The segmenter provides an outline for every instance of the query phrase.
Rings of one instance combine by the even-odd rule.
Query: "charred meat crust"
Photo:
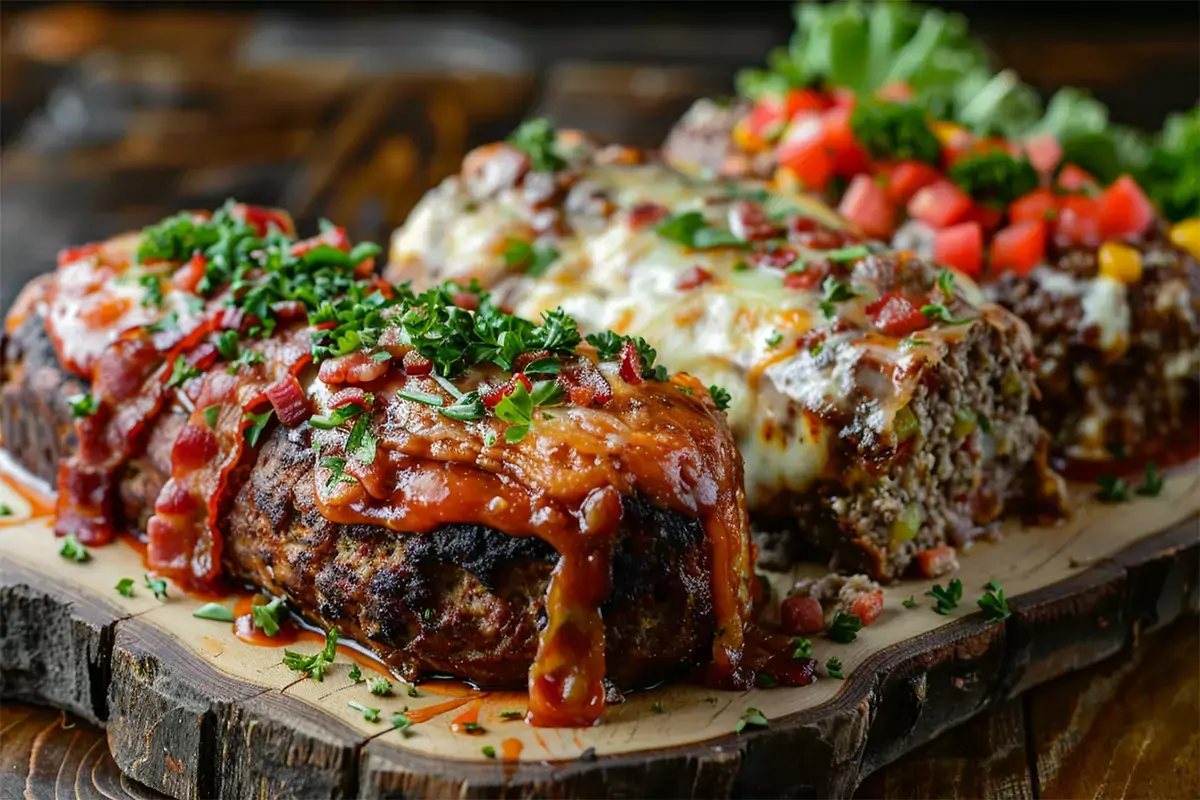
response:
[[[307,430],[276,428],[252,464],[237,474],[226,526],[225,566],[228,576],[286,596],[305,618],[326,627],[338,624],[344,636],[370,645],[390,665],[408,678],[444,672],[484,685],[523,684],[536,651],[538,633],[545,622],[544,598],[557,555],[540,539],[515,537],[483,526],[452,524],[427,534],[400,534],[378,526],[334,524],[323,518],[316,509]],[[622,688],[659,681],[706,659],[715,629],[705,536],[699,521],[654,507],[642,498],[626,498],[622,525],[613,559],[612,591],[602,610],[606,625],[608,678]],[[53,483],[58,461],[76,445],[66,396],[86,390],[86,385],[62,371],[40,318],[33,317],[5,337],[0,412],[5,447],[32,472]],[[128,526],[141,530],[169,470],[169,454],[182,417],[164,414],[150,433],[146,456],[130,464],[120,482],[121,502]]]

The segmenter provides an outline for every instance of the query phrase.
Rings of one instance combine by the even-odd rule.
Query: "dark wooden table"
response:
[[[535,112],[633,144],[654,145],[694,97],[728,92],[734,66],[753,63],[788,35],[787,9],[759,7],[732,16],[696,3],[619,12],[597,6],[515,5],[503,12],[479,3],[464,9],[422,6],[403,15],[386,6],[305,7],[302,15],[163,7],[63,5],[17,9],[9,2],[0,15],[0,311],[29,277],[53,267],[56,249],[143,225],[182,207],[213,207],[228,197],[289,208],[305,230],[324,215],[349,226],[354,237],[383,240],[427,188],[454,171],[467,148],[505,135],[520,119]],[[1196,618],[1188,618],[1105,664],[1052,682],[942,737],[875,774],[859,790],[860,797],[1199,797],[1200,788],[1200,641]],[[1113,106],[1115,119],[1152,128],[1200,96],[1200,7],[1193,3],[1090,6],[1087,12],[995,2],[965,8],[999,60],[1045,91],[1064,84],[1086,85]],[[154,796],[117,773],[101,732],[50,709],[9,704],[0,707],[0,797]]]
[[[1200,797],[1200,622],[1190,616],[1138,642],[1130,650],[1096,666],[1052,681],[961,727],[948,732],[869,777],[857,790],[858,798],[1191,798]],[[0,798],[147,798],[160,796],[121,775],[109,755],[104,732],[63,712],[21,704],[0,703]]]

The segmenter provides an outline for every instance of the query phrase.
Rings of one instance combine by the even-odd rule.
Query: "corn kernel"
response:
[[[751,131],[749,123],[749,117],[743,117],[736,125],[733,132],[733,138],[737,146],[742,150],[748,152],[758,152],[765,148],[766,144],[758,135]]]
[[[931,130],[942,145],[947,146],[967,130],[963,126],[950,122],[939,121],[935,122],[931,125]]]
[[[1121,283],[1130,284],[1137,283],[1142,277],[1142,256],[1134,247],[1114,242],[1109,242],[1102,245],[1099,252],[1099,265],[1100,275]]]
[[[1184,220],[1173,226],[1170,232],[1170,240],[1177,246],[1187,251],[1194,257],[1200,259],[1200,218],[1192,218]]]

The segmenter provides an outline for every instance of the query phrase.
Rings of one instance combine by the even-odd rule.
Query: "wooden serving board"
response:
[[[1091,487],[1074,486],[1076,512],[1069,523],[1049,529],[1007,524],[999,543],[982,543],[960,556],[964,598],[957,612],[939,617],[925,593],[934,582],[906,582],[886,589],[884,614],[847,646],[815,639],[814,654],[822,664],[835,654],[844,665],[845,681],[824,677],[809,687],[725,692],[680,683],[630,695],[593,729],[537,729],[501,718],[500,711],[525,710],[522,692],[472,692],[454,683],[426,682],[412,698],[399,680],[391,697],[376,697],[346,676],[355,660],[343,649],[322,683],[301,678],[281,664],[282,647],[251,646],[235,638],[232,625],[192,617],[201,602],[173,589],[167,601],[157,601],[143,585],[141,556],[125,544],[95,549],[87,565],[62,559],[45,518],[29,518],[24,500],[0,484],[0,499],[19,514],[0,530],[0,674],[3,696],[49,703],[105,725],[117,765],[132,778],[175,797],[508,795],[591,796],[848,795],[869,772],[986,708],[1051,678],[1099,660],[1135,642],[1140,632],[1200,607],[1200,471],[1194,463],[1170,473],[1161,496],[1108,506],[1091,499]],[[986,622],[974,604],[990,578],[1003,583],[1014,614],[1004,622]],[[476,706],[484,732],[472,736],[451,731],[451,720]],[[771,725],[734,734],[736,721],[751,707],[763,710]],[[817,565],[802,565],[791,574],[770,575],[777,598],[799,573],[819,574]],[[405,709],[418,722],[407,737],[390,725],[391,713]],[[380,722],[367,722],[349,701],[381,709]],[[137,581],[134,597],[121,597],[113,587],[124,576]],[[290,648],[313,653],[320,645],[304,640]],[[910,595],[919,605],[909,610],[901,602]]]

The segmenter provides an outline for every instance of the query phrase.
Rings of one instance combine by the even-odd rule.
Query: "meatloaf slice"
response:
[[[545,619],[546,586],[558,556],[549,545],[533,537],[519,538],[479,525],[447,525],[430,534],[401,534],[374,525],[338,525],[322,518],[315,506],[308,428],[290,430],[279,427],[260,451],[254,464],[241,471],[226,531],[225,568],[229,576],[286,597],[306,619],[326,627],[338,624],[345,636],[366,643],[405,678],[448,672],[479,684],[518,684],[525,681]],[[606,628],[608,678],[621,687],[655,682],[709,657],[714,630],[710,573],[701,523],[634,498],[624,501],[624,518],[613,560],[612,591],[602,610]],[[87,387],[61,370],[41,318],[33,315],[4,337],[0,417],[6,449],[33,473],[52,482],[59,460],[75,446],[66,397]],[[133,531],[142,528],[170,468],[170,449],[183,416],[169,413],[156,420],[145,455],[127,466],[120,483],[124,520]]]

